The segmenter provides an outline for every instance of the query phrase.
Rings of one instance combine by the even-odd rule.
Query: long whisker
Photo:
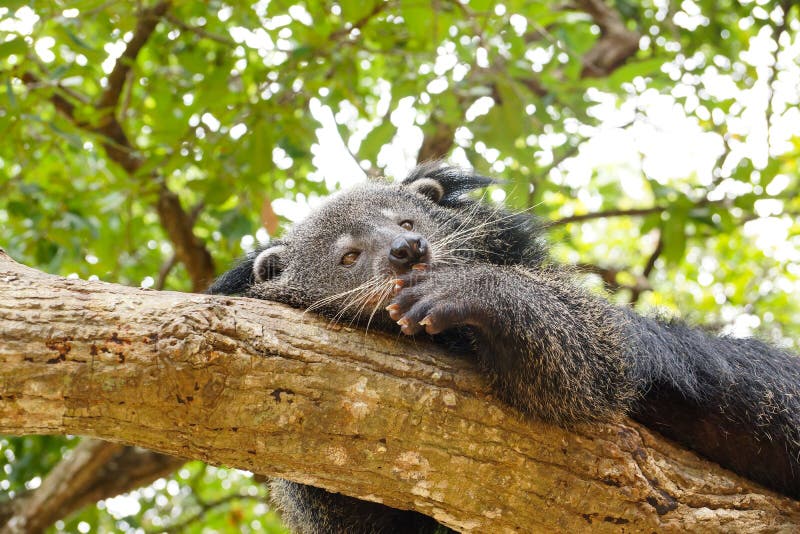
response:
[[[449,234],[442,240],[435,241],[436,246],[441,250],[446,250],[446,246],[457,240],[462,241],[467,241],[473,238],[481,236],[485,227],[513,217],[517,214],[512,213],[502,217],[488,220],[473,227]],[[521,220],[520,222],[510,227],[511,228],[516,228],[530,223],[528,220]]]
[[[481,229],[494,222],[494,220],[486,221],[475,226],[471,225],[473,219],[466,219],[457,229],[452,232],[447,234],[445,237],[437,242],[441,244],[447,244],[457,239],[463,238],[466,236],[476,236],[481,233]],[[467,226],[468,222],[471,224]]]
[[[379,286],[380,280],[375,280],[375,282],[367,287],[364,287],[362,291],[350,297],[347,301],[340,309],[334,317],[334,321],[337,322],[352,308],[360,304],[359,308],[352,314],[350,324],[351,326],[360,313],[364,306],[371,296]]]
[[[501,208],[498,206],[489,216],[489,218],[476,226],[456,230],[448,234],[444,239],[439,241],[439,243],[449,242],[454,239],[461,238],[488,226],[517,216],[521,213],[524,213],[535,208],[533,207],[528,208],[520,212],[510,213],[498,218],[492,218]],[[519,221],[518,224],[511,226],[512,229],[529,223],[530,221],[526,219]],[[463,224],[458,227],[461,228]]]
[[[380,293],[378,298],[368,319],[365,330],[365,336],[369,332],[369,328],[371,324],[372,320],[379,308],[386,300],[391,294],[393,286],[390,281],[386,286]]]
[[[305,311],[312,311],[317,309],[322,306],[343,298],[348,295],[358,292],[374,284],[380,280],[378,277],[374,277],[356,287],[346,291],[324,297],[312,303]]]
[[[486,193],[484,193],[479,200],[475,202],[467,212],[463,216],[463,218],[457,227],[452,232],[457,232],[461,231],[470,225],[475,220],[481,207],[485,206],[483,201],[486,197]],[[447,226],[442,225],[428,237],[432,240],[435,238],[437,233],[445,229]]]
[[[484,192],[479,200],[478,200],[473,204],[468,212],[464,214],[464,218],[457,228],[453,231],[458,231],[464,226],[470,222],[474,216],[476,216],[477,212],[483,204],[483,200],[484,200],[486,196],[486,192]],[[443,225],[436,229],[427,239],[432,240],[438,232],[444,230],[445,226]]]
[[[515,217],[519,214],[535,209],[541,202],[521,212],[509,213],[500,217],[495,217],[502,207],[498,206],[488,215],[484,214],[485,220],[477,224],[472,224],[477,216],[475,206],[461,222],[456,229],[439,239],[429,239],[430,246],[437,264],[463,264],[465,260],[464,255],[491,255],[491,250],[469,242],[479,241],[479,238],[486,234],[486,227]],[[523,219],[507,228],[511,230],[531,223],[530,219]],[[456,247],[451,248],[452,244]]]
[[[392,288],[389,278],[385,274],[374,276],[370,283],[362,284],[362,290],[350,296],[346,302],[342,305],[337,313],[333,318],[334,324],[338,322],[347,313],[350,317],[349,325],[352,326],[362,315],[365,308],[373,299],[379,298],[369,318],[370,322],[372,317],[377,310],[377,306],[387,298]]]
[[[361,314],[367,305],[371,297],[376,295],[375,290],[363,295],[363,296],[360,300],[360,304],[357,310],[351,316],[349,323],[350,326],[353,326],[358,318]]]
[[[350,308],[362,299],[366,295],[376,290],[384,281],[385,277],[376,275],[358,286],[349,290],[321,298],[314,302],[304,310],[303,315],[307,312],[316,310],[340,300],[347,299],[339,308],[337,314],[329,321],[329,327],[335,326],[339,321],[340,317]]]

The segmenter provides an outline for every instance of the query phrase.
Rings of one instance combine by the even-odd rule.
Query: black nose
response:
[[[393,267],[403,269],[409,269],[414,265],[423,262],[427,257],[429,248],[426,239],[418,234],[406,233],[397,237],[392,241],[389,253],[389,260]]]

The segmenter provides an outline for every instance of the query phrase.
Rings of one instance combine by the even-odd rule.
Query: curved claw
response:
[[[387,306],[386,305],[385,309],[389,314],[390,318],[395,321],[399,320],[401,316],[400,311],[400,306],[397,304],[391,304]]]

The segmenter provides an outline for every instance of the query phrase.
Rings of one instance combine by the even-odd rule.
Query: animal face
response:
[[[515,263],[521,258],[521,252],[531,241],[529,220],[463,197],[467,191],[488,185],[491,180],[451,169],[421,168],[400,184],[367,184],[332,196],[305,220],[295,225],[286,237],[260,253],[252,265],[258,296],[286,302],[339,318],[368,322],[379,315],[392,296],[393,279],[416,268],[435,269],[443,265],[468,262]],[[281,290],[292,294],[282,298]]]

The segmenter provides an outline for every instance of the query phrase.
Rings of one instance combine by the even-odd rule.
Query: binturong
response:
[[[560,425],[616,419],[627,415],[731,470],[795,499],[800,498],[800,359],[754,339],[719,338],[674,320],[664,321],[638,315],[582,288],[570,271],[550,261],[542,234],[544,225],[528,214],[509,212],[470,197],[468,193],[490,186],[494,180],[455,168],[426,163],[399,183],[368,183],[334,195],[280,239],[257,251],[214,283],[211,293],[242,294],[315,311],[332,319],[402,334],[432,336],[434,340],[470,351],[500,398],[526,415]],[[275,481],[272,494],[288,525],[299,532],[433,532],[438,526],[432,519],[285,481]]]

